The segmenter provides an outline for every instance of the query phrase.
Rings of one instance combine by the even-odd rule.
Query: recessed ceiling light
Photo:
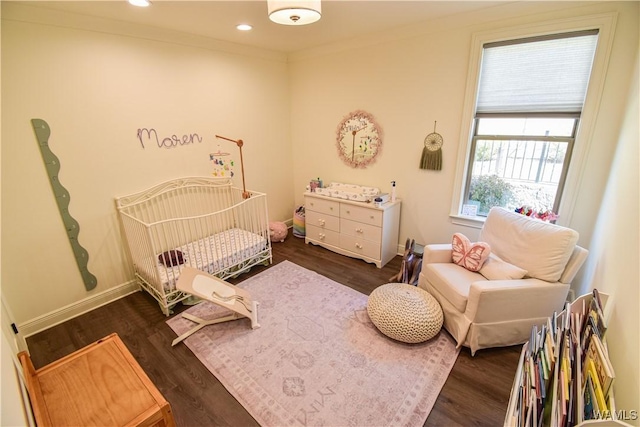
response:
[[[252,29],[252,26],[248,24],[240,24],[236,26],[237,29],[241,31],[248,31]]]
[[[149,6],[151,2],[148,0],[128,0],[128,2],[132,5],[140,7],[145,7]]]

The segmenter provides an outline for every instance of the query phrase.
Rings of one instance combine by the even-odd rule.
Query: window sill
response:
[[[466,226],[468,227],[480,229],[484,224],[486,217],[474,216],[470,216],[455,214],[450,214],[451,221],[453,224]]]

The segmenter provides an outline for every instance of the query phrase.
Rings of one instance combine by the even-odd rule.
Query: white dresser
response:
[[[400,212],[401,201],[384,203],[380,208],[371,203],[355,202],[319,195],[306,192],[304,196],[305,200],[305,224],[306,230],[305,243],[311,243],[322,246],[337,253],[374,263],[380,268],[397,255]]]

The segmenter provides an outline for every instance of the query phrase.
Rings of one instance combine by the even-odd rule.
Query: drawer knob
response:
[[[356,243],[355,246],[356,248],[361,249],[364,247],[359,243]]]
[[[346,210],[346,213],[349,214],[350,214],[350,210]]]
[[[358,233],[363,233],[363,229],[359,228],[358,227],[355,231]]]
[[[335,208],[331,207],[330,206],[330,210],[333,210]]]
[[[319,237],[321,240],[325,240],[323,239],[327,236],[323,233],[319,233]]]
[[[320,218],[319,217],[318,221],[321,226],[324,226],[325,224],[325,220]]]

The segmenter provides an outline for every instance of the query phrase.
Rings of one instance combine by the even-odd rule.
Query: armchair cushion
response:
[[[423,265],[431,263],[448,263],[452,262],[452,246],[450,242],[445,244],[429,244],[424,247],[423,258]]]
[[[486,242],[490,245],[493,252],[506,261],[528,271],[528,277],[536,278],[550,282],[557,282],[564,271],[578,239],[578,233],[574,230],[538,220],[501,208],[493,207],[489,214],[480,233],[479,240]]]
[[[507,262],[503,260],[495,254],[491,254],[479,271],[487,280],[498,280],[521,279],[527,274],[527,271]]]
[[[487,281],[482,275],[476,272],[472,272],[455,264],[449,263],[423,264],[423,274],[430,284],[460,312],[465,312],[471,284],[476,281]]]

